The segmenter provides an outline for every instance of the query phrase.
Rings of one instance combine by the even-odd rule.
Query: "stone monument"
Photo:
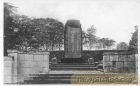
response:
[[[82,48],[82,32],[81,25],[79,20],[68,20],[65,26],[65,31],[64,35],[65,33],[64,40],[64,46],[65,54],[64,59],[66,59],[70,61],[71,59],[71,61],[74,60],[72,61],[80,60],[82,55],[81,56]]]

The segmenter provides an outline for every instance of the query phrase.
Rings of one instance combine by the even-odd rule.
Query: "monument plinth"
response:
[[[82,48],[82,32],[81,25],[79,20],[68,20],[65,26],[65,31],[64,35],[65,33],[64,43],[65,57],[64,56],[63,61],[65,59],[66,61],[66,59],[70,61],[71,60],[73,62],[77,60],[81,61],[80,60],[80,59],[82,55],[81,56]]]

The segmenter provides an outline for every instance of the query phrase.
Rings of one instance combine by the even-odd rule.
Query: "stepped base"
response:
[[[61,61],[61,63],[85,63],[85,60],[81,58],[62,58]]]
[[[103,73],[103,70],[97,70],[95,71],[91,70],[93,71],[89,70],[79,70],[81,71],[75,70],[52,70],[48,73],[51,74],[99,74]]]
[[[37,74],[35,75],[33,76],[35,77],[30,77],[30,80],[25,80],[23,84],[72,84],[72,80],[76,80],[75,79],[71,77],[76,76],[73,74]],[[91,74],[86,74],[86,76],[91,76]],[[81,74],[77,74],[79,75],[75,75],[78,76],[83,76]]]
[[[35,74],[37,75],[32,75],[34,76],[29,79],[31,80],[26,80],[25,79],[24,84],[70,84],[71,82],[71,78],[72,74]]]
[[[79,75],[83,76],[84,73],[84,75],[87,74],[85,75],[90,76],[90,74],[93,74],[93,77],[95,73],[96,74],[103,73],[99,70],[98,69],[96,64],[91,64],[85,63],[81,60],[83,59],[65,59],[64,58],[62,63],[61,63],[51,64],[49,66],[50,69],[49,74],[37,74],[31,75],[31,77],[27,80],[24,81],[24,84],[73,84],[72,80],[76,81],[72,77],[78,74]],[[73,61],[75,60],[75,64]],[[69,62],[66,61],[70,60],[69,61]],[[65,62],[67,63],[63,63],[63,62]]]
[[[89,70],[93,71],[99,69],[93,64],[79,63],[72,63],[74,64],[70,63],[68,64],[66,63],[63,63],[59,64],[50,64],[50,69],[53,70],[87,70],[85,71]]]

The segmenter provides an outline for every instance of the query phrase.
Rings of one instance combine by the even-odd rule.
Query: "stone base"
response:
[[[63,58],[62,60],[61,58],[61,63],[85,63],[85,60],[81,58]]]

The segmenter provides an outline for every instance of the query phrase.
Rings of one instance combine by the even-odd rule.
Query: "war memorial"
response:
[[[82,30],[81,25],[79,20],[68,20],[66,24],[65,23],[64,42],[64,51],[39,52],[31,52],[27,53],[18,51],[10,51],[8,52],[8,56],[4,58],[5,69],[5,83],[10,84],[8,83],[17,84],[88,84],[109,83],[137,83],[137,77],[136,77],[138,69],[137,64],[138,66],[138,55],[137,51],[123,50],[104,50],[86,51],[82,49]],[[119,77],[120,76],[124,79],[121,81],[113,81],[114,76],[115,77]],[[105,77],[111,78],[111,80],[109,79],[105,79]],[[91,56],[88,55],[90,54]],[[130,79],[127,78],[129,77]]]

